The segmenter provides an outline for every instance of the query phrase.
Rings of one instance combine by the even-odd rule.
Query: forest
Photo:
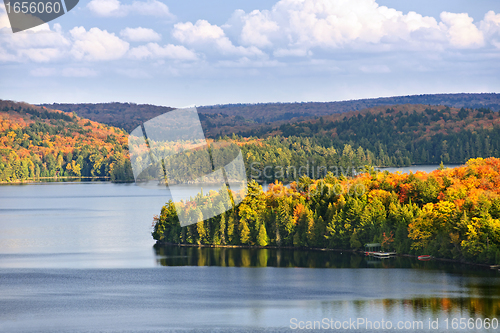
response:
[[[398,105],[389,108],[385,106],[292,122],[282,121],[271,124],[247,123],[242,117],[219,114],[200,114],[200,119],[210,146],[226,140],[236,144],[241,148],[248,178],[267,183],[277,180],[284,182],[297,181],[300,176],[305,175],[314,179],[324,177],[328,171],[348,176],[367,166],[404,166],[416,164],[461,164],[473,157],[500,157],[500,114],[488,108],[472,109],[422,105]],[[0,108],[3,121],[0,135],[3,161],[0,167],[0,181],[10,181],[35,177],[73,176],[96,177],[109,177],[116,181],[134,181],[128,154],[127,137],[125,131],[78,117],[76,113],[60,112],[26,104],[3,102]],[[204,174],[200,170],[207,166],[204,152],[194,150],[185,166],[191,174]],[[177,170],[168,176],[172,183],[182,181],[183,177]],[[44,143],[42,135],[46,135],[51,138]],[[154,172],[148,178],[158,178],[158,174]],[[142,154],[151,154],[147,149],[143,149]],[[48,150],[49,142],[54,146]]]
[[[352,175],[366,166],[405,166],[417,164],[461,164],[472,158],[483,157],[500,157],[500,113],[486,108],[475,109],[451,108],[443,106],[409,105],[389,107],[380,107],[304,121],[288,123],[284,123],[277,127],[262,125],[255,129],[230,135],[216,135],[210,142],[218,142],[228,140],[239,145],[245,162],[248,179],[269,182],[276,180],[287,182],[298,180],[299,175],[306,175],[314,179],[324,177],[327,171],[332,171],[336,174]],[[214,121],[214,116],[201,116],[205,132],[214,133],[212,129],[221,129],[220,124]],[[203,157],[198,158],[194,152],[188,167],[193,170],[202,168]],[[225,118],[229,129],[234,130],[238,128],[230,123],[230,118]]]
[[[248,183],[246,196],[240,204],[230,207],[225,213],[185,227],[180,226],[177,214],[183,214],[197,221],[215,207],[222,210],[226,198],[224,192],[211,191],[208,195],[200,195],[188,201],[179,203],[177,207],[170,200],[161,210],[160,215],[154,218],[152,237],[160,243],[187,244],[264,246],[346,249],[362,250],[364,243],[381,243],[384,249],[409,254],[429,254],[437,257],[500,265],[500,158],[477,159],[471,159],[464,165],[454,168],[441,168],[430,173],[419,172],[410,174],[378,172],[371,167],[355,177],[337,177],[330,173],[317,181],[305,176],[287,187],[277,180],[264,192],[261,186],[254,181]]]
[[[480,157],[500,156],[500,113],[484,108],[472,109],[441,107],[432,107],[421,105],[403,105],[390,108],[380,107],[357,112],[352,112],[338,116],[322,117],[314,120],[283,124],[275,129],[261,129],[239,134],[243,136],[267,137],[271,136],[287,138],[296,137],[309,137],[326,148],[333,148],[339,152],[348,144],[355,150],[361,147],[372,156],[371,161],[376,166],[400,166],[416,164],[438,164],[442,162],[446,164],[460,164],[471,158]]]
[[[37,180],[50,178],[73,177],[78,178],[82,177],[103,178],[119,181],[133,179],[126,145],[127,137],[124,131],[78,117],[74,114],[69,114],[27,104],[0,101],[0,182],[7,182],[29,180]]]
[[[294,121],[301,118],[311,118],[361,110],[374,107],[410,104],[441,105],[458,108],[489,108],[495,111],[500,110],[500,94],[492,93],[459,93],[457,94],[435,94],[400,96],[329,102],[274,103],[267,103],[249,104],[245,103],[204,106],[197,107],[199,113],[208,116],[216,116],[233,119],[238,123],[243,125],[251,123],[260,124],[278,123],[282,121]],[[118,103],[100,103],[66,104],[62,103],[44,104],[42,106],[67,112],[76,112],[79,116],[120,128],[130,131],[145,121],[171,110],[171,107],[129,103]]]
[[[144,122],[157,116],[172,110],[174,108],[146,104],[126,103],[93,103],[71,104],[60,103],[46,104],[41,105],[50,109],[61,110],[67,113],[75,113],[80,117],[92,120],[97,122],[124,129],[129,133]]]
[[[383,106],[391,106],[408,104],[441,105],[458,108],[489,108],[495,111],[500,110],[500,94],[492,93],[472,94],[460,93],[458,94],[434,94],[420,95],[400,96],[365,99],[330,102],[275,103],[243,104],[245,103],[223,105],[203,106],[199,108],[199,113],[210,114],[224,114],[230,116],[238,116],[262,124],[275,122],[281,120],[289,120],[295,117],[317,117],[354,111]]]

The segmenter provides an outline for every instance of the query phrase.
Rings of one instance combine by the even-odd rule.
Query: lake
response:
[[[332,330],[339,331],[386,332],[400,329],[409,332],[448,332],[455,326],[466,325],[465,331],[485,331],[484,324],[497,327],[500,314],[500,274],[496,271],[463,265],[435,261],[421,262],[414,258],[402,257],[380,260],[346,252],[263,249],[236,249],[177,247],[155,247],[150,234],[152,218],[170,196],[165,188],[142,188],[132,184],[94,183],[60,183],[0,186],[0,332],[293,332],[315,324],[318,332]],[[185,187],[186,198],[192,195],[193,188]]]
[[[418,171],[420,171],[428,173],[433,171],[439,168],[439,165],[410,165],[412,166],[400,167],[377,167],[376,169],[380,171],[388,171],[392,173],[396,172],[407,173],[411,173],[409,172],[415,173]],[[446,169],[447,168],[452,168],[460,166],[461,165],[455,164],[452,164],[448,165],[444,165]]]

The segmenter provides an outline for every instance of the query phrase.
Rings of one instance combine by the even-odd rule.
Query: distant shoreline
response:
[[[63,176],[59,177],[41,177],[29,179],[20,180],[6,181],[0,181],[0,185],[7,185],[12,184],[10,185],[25,184],[46,183],[63,182],[73,180],[92,180],[109,181],[111,177],[78,177]],[[50,181],[42,181],[44,180],[52,180]]]

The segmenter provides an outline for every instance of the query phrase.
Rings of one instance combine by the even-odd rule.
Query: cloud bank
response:
[[[86,7],[96,20],[114,18],[115,29],[79,25],[63,30],[60,24],[45,24],[21,33],[9,33],[9,23],[4,9],[0,7],[0,62],[7,63],[60,64],[69,70],[59,69],[55,71],[48,67],[29,71],[34,76],[63,75],[77,77],[92,77],[107,69],[132,77],[153,77],[158,68],[148,69],[142,66],[170,66],[169,73],[206,73],[229,68],[281,68],[280,75],[311,72],[352,72],[383,75],[395,73],[399,70],[424,72],[453,67],[458,61],[478,63],[500,56],[500,15],[491,9],[480,21],[475,21],[466,13],[443,12],[437,17],[425,16],[413,11],[406,13],[380,5],[374,0],[279,0],[268,10],[257,9],[247,12],[235,9],[223,24],[215,24],[206,18],[178,21],[165,4],[158,0],[137,0],[126,3],[116,0],[91,0]],[[89,63],[107,63],[106,67],[90,71],[82,70]]]

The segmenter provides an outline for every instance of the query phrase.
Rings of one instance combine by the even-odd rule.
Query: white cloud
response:
[[[27,61],[40,62],[47,62],[63,58],[66,51],[70,45],[70,41],[66,38],[62,32],[59,24],[54,24],[54,30],[51,30],[48,24],[44,24],[34,28],[14,34],[8,28],[4,28],[0,34],[0,61],[4,61],[23,62]]]
[[[115,15],[120,12],[120,8],[121,4],[118,0],[92,0],[87,4],[87,8],[93,12],[94,13],[100,16],[110,16]]]
[[[62,53],[59,49],[55,48],[27,48],[25,49],[18,50],[18,56],[31,60],[35,62],[48,62],[55,59],[61,58]]]
[[[87,8],[96,15],[105,17],[112,16],[125,16],[131,14],[164,17],[172,19],[175,17],[170,12],[167,5],[157,0],[135,1],[131,4],[123,4],[118,0],[92,0],[87,4]]]
[[[466,14],[458,14],[443,12],[440,17],[441,23],[432,17],[427,17],[412,11],[405,14],[392,8],[378,5],[375,0],[280,0],[269,10],[254,10],[248,14],[241,10],[237,10],[223,27],[226,34],[238,40],[242,45],[263,48],[272,48],[274,56],[308,56],[307,50],[314,48],[321,48],[325,50],[340,49],[350,49],[363,52],[396,50],[401,49],[414,50],[442,50],[447,47],[458,48],[476,48],[484,45],[483,31],[488,31],[491,36],[495,35],[499,25],[500,17],[493,12],[487,14],[481,24],[481,30],[473,23],[473,19]]]
[[[4,6],[0,6],[0,30],[4,29],[5,28],[10,30],[11,29],[10,22],[6,13]]]
[[[204,20],[198,20],[194,26],[191,22],[179,23],[175,24],[174,29],[173,36],[181,42],[183,43],[192,44],[209,41],[216,41],[225,38],[224,32],[219,26],[215,25],[211,25],[208,21]]]
[[[78,60],[98,61],[101,60],[112,60],[121,58],[129,49],[129,44],[113,34],[95,27],[86,32],[85,27],[75,27],[69,32],[74,41],[70,52],[72,56]]]
[[[173,37],[181,42],[196,48],[201,49],[208,53],[215,51],[222,55],[249,56],[263,56],[264,54],[261,50],[254,46],[249,47],[235,46],[225,34],[222,28],[216,25],[211,24],[205,20],[198,20],[194,25],[190,22],[182,23],[178,23],[174,25]]]
[[[278,23],[274,21],[269,18],[269,12],[266,11],[262,12],[257,10],[253,10],[250,14],[246,15],[242,15],[240,18],[244,23],[242,27],[241,34],[241,41],[243,45],[254,45],[260,48],[273,45],[272,44],[269,37],[279,30]]]
[[[171,14],[167,6],[163,3],[159,1],[155,0],[149,0],[147,1],[134,1],[131,6],[129,11],[137,13],[137,14],[154,16],[165,17],[173,19],[175,16]]]
[[[120,31],[120,36],[132,42],[146,42],[157,41],[161,40],[161,35],[156,32],[152,29],[139,27],[137,28],[128,28],[128,27]]]
[[[298,57],[311,56],[313,55],[312,51],[304,49],[278,49],[272,53],[276,57]]]
[[[441,26],[446,28],[450,43],[452,46],[460,48],[470,48],[479,47],[484,45],[484,38],[483,34],[473,23],[473,18],[469,17],[467,13],[456,13],[442,12],[440,16],[442,21]]]
[[[56,48],[61,49],[70,45],[70,41],[60,32],[52,31],[42,31],[36,32],[29,30],[23,32],[19,32],[15,34],[6,34],[6,36],[2,35],[1,37],[5,37],[2,44],[7,45],[14,49],[37,48],[45,48],[52,47]]]
[[[196,54],[183,46],[180,46],[169,44],[162,47],[156,43],[148,43],[148,44],[139,46],[131,49],[129,52],[129,57],[133,59],[140,60],[148,58],[167,58],[177,60],[196,60],[197,58]]]
[[[488,40],[495,46],[500,49],[500,14],[495,14],[494,11],[490,11],[485,14],[484,18],[480,24],[480,29]]]
[[[379,5],[373,0],[280,0],[271,10],[253,11],[249,14],[244,14],[241,10],[235,12],[227,25],[227,29],[237,29],[242,43],[246,45],[254,45],[260,47],[277,45],[284,49],[288,48],[299,49],[315,47],[330,48],[337,48],[358,43],[370,43],[393,42],[410,39],[410,34],[421,29],[439,29],[436,19],[429,17],[424,17],[414,12],[410,12],[406,15],[394,9]]]

